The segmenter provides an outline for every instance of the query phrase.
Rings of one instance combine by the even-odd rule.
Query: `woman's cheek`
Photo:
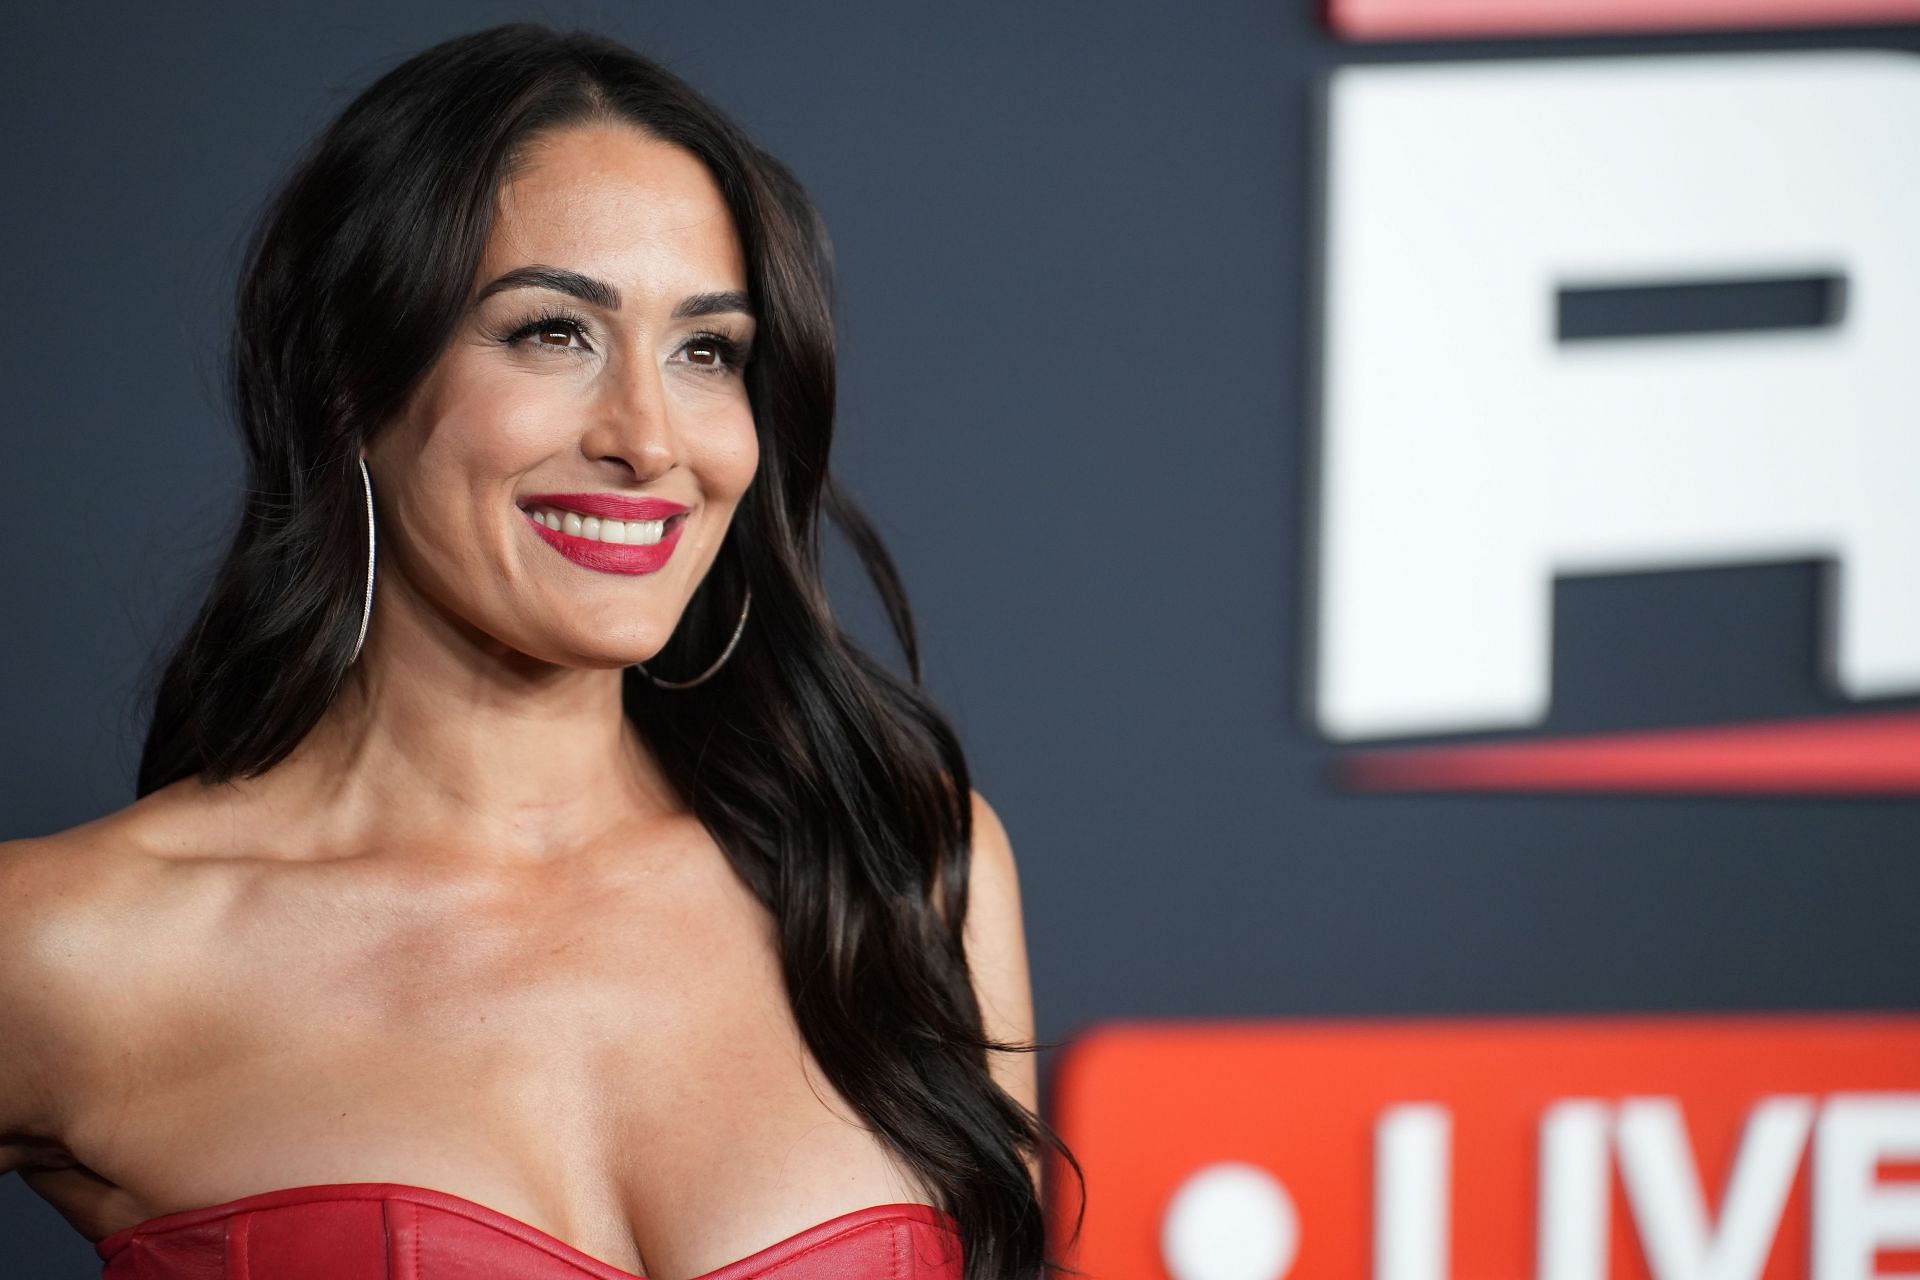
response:
[[[759,442],[753,419],[749,413],[732,434],[724,464],[729,476],[728,489],[737,496],[749,486],[757,469],[759,457]]]
[[[569,404],[553,385],[534,379],[499,376],[476,380],[464,407],[468,438],[476,447],[501,460],[511,471],[521,468],[529,460],[554,451],[558,436],[581,420],[577,410],[569,412]]]

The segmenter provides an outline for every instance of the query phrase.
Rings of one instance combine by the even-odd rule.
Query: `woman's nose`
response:
[[[603,380],[600,397],[594,411],[594,425],[583,445],[593,458],[609,457],[624,461],[639,479],[649,479],[665,472],[677,461],[676,446],[662,369],[650,356],[626,359]]]

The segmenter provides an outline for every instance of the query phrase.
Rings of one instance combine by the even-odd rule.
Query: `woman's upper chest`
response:
[[[124,1094],[96,1110],[88,1161],[144,1205],[127,1220],[284,1186],[371,1179],[438,1188],[505,1211],[624,1269],[642,1272],[641,1242],[657,1275],[694,1274],[857,1205],[920,1198],[812,1060],[786,1002],[771,918],[717,849],[690,844],[617,859],[472,874],[429,856],[356,866],[227,867],[228,880],[176,885],[154,905],[156,966],[141,980],[154,996],[145,1034],[129,1039]]]
[[[172,989],[157,993],[167,1016],[218,1033],[205,1050],[221,1053],[225,1067],[258,1069],[281,1057],[350,1056],[375,1057],[384,1076],[403,1081],[411,1064],[442,1080],[456,1066],[499,1075],[538,1060],[559,1080],[603,1068],[627,1078],[633,1067],[658,1068],[723,1049],[791,1042],[796,1033],[785,999],[771,918],[717,849],[657,840],[623,858],[617,851],[586,853],[540,865],[488,866],[436,851],[307,864],[206,867],[157,913],[159,929],[172,905],[171,939],[157,939],[174,958],[156,977]]]

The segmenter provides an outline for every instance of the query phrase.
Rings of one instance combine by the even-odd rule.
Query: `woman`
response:
[[[163,669],[132,807],[72,830],[0,849],[0,1156],[96,1244],[110,1277],[688,1277],[1035,1277],[1044,1271],[1040,1148],[1073,1156],[1037,1115],[1027,971],[1013,856],[948,724],[920,688],[912,623],[886,553],[827,471],[835,388],[828,242],[798,182],[674,76],[612,41],[516,23],[445,42],[381,77],[315,142],[261,222],[244,264],[230,364],[251,475],[239,529],[195,621]],[[853,645],[828,609],[818,556],[823,503],[873,574],[915,676],[905,683]]]

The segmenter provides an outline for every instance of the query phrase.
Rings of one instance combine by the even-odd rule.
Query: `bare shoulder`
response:
[[[0,843],[0,1172],[29,1167],[48,1156],[57,1145],[67,1119],[60,1086],[70,1072],[77,1050],[78,1026],[69,1012],[83,996],[69,957],[73,946],[72,923],[83,913],[59,839],[29,839]]]
[[[971,795],[972,835],[967,915],[965,927],[969,956],[976,966],[985,960],[1002,968],[1016,956],[1024,963],[1024,936],[1018,868],[1007,830],[985,797],[975,790]]]
[[[107,823],[97,822],[53,835],[0,843],[0,999],[13,1009],[75,994],[69,986],[87,972],[89,958],[96,956],[117,911],[129,910],[150,870],[139,854],[118,846]]]
[[[998,1041],[1026,1044],[1034,1040],[1035,1018],[1018,869],[1007,830],[987,800],[976,790],[971,797],[973,831],[967,912],[963,928],[968,962],[986,1033]],[[990,1070],[1003,1089],[1031,1111],[1038,1111],[1037,1064],[1033,1052],[996,1051],[989,1055]],[[1030,1169],[1038,1183],[1038,1168]]]
[[[80,1096],[99,1081],[106,1043],[117,1030],[131,1031],[137,1014],[142,967],[137,922],[156,882],[157,863],[126,842],[126,820],[117,815],[49,836],[0,842],[0,1171],[31,1167],[57,1151]]]
[[[100,955],[102,944],[137,933],[130,927],[158,906],[151,895],[165,876],[169,861],[162,853],[167,829],[179,823],[150,800],[48,836],[0,843],[0,944],[8,948],[7,959],[48,976],[81,973],[88,958]]]

